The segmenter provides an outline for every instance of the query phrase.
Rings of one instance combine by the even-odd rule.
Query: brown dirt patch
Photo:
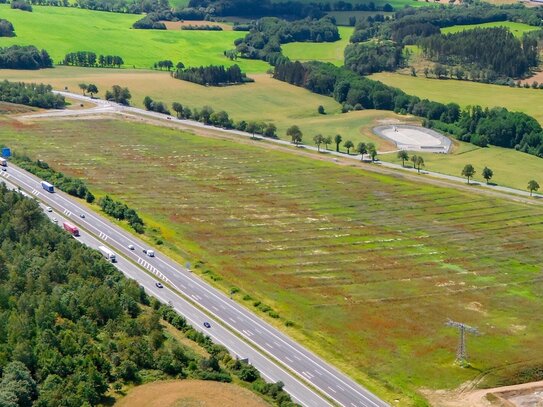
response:
[[[166,26],[167,30],[180,30],[184,26],[207,26],[205,25],[219,26],[225,31],[233,31],[232,26],[228,24],[209,21],[179,21],[175,22],[169,21],[162,21]]]
[[[522,83],[527,83],[531,85],[535,80],[536,82],[537,80],[538,84],[543,83],[543,71],[541,71],[530,77],[522,81]]]
[[[179,381],[159,382],[146,384],[133,389],[123,398],[116,403],[115,406],[122,407],[211,407],[220,405],[222,407],[265,407],[269,405],[250,391],[234,385],[230,384],[206,381],[190,380],[183,380]]]
[[[421,391],[428,400],[432,406],[447,407],[463,407],[467,406],[474,407],[485,407],[511,405],[518,405],[516,404],[508,404],[507,400],[516,397],[523,396],[528,398],[530,394],[540,391],[543,387],[543,381],[539,381],[517,385],[500,387],[488,389],[480,389],[469,391],[464,391],[464,385],[458,389],[447,391],[444,390],[434,391],[425,390]],[[494,402],[488,401],[493,399]],[[492,396],[488,397],[489,393]]]

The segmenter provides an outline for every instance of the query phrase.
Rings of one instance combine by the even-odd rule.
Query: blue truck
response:
[[[54,192],[54,186],[48,182],[44,181],[42,181],[41,184],[43,188],[44,189],[49,192],[52,193]]]

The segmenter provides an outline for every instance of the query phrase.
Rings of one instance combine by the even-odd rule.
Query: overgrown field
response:
[[[339,31],[341,38],[339,41],[328,43],[310,43],[298,42],[286,44],[282,46],[283,54],[287,56],[292,60],[298,60],[303,61],[316,60],[326,62],[330,62],[338,66],[342,66],[344,63],[344,51],[349,42],[351,36],[355,29],[351,27],[339,27]]]
[[[482,28],[503,27],[507,28],[512,32],[514,36],[519,37],[528,32],[535,31],[540,29],[540,27],[531,26],[526,24],[522,23],[507,21],[503,21],[501,22],[494,22],[478,24],[464,25],[459,25],[448,27],[442,28],[441,31],[443,34],[454,33],[475,28]]]
[[[0,39],[0,46],[16,45],[34,45],[40,48],[45,48],[51,55],[55,63],[61,61],[68,52],[83,51],[92,51],[98,54],[122,56],[126,67],[151,68],[156,61],[169,59],[175,62],[181,61],[188,66],[196,66],[214,64],[229,65],[233,63],[223,55],[223,51],[234,47],[234,40],[243,36],[243,33],[227,31],[137,30],[131,28],[132,24],[143,16],[86,10],[74,8],[35,6],[32,13],[11,9],[5,4],[0,4],[0,15],[13,23],[17,37]],[[262,61],[250,60],[241,60],[236,63],[246,72],[265,72],[270,66]]]
[[[177,131],[111,120],[87,121],[45,122],[22,126],[5,120],[0,128],[0,140],[15,150],[47,161],[63,172],[85,178],[96,193],[108,193],[140,211],[148,223],[160,227],[167,250],[178,253],[189,252],[191,261],[204,261],[198,272],[207,271],[222,288],[240,287],[236,298],[253,309],[253,301],[263,301],[279,314],[278,326],[292,320],[294,325],[285,330],[371,388],[409,405],[402,393],[410,393],[419,388],[452,388],[493,368],[492,384],[512,378],[516,373],[501,374],[500,366],[510,365],[518,369],[543,363],[541,339],[543,332],[542,270],[543,208],[405,181],[400,177],[382,176],[294,155],[190,135]],[[458,332],[444,325],[448,317],[478,327],[483,335],[469,338],[469,349],[474,369],[462,369],[453,364]]]
[[[470,105],[479,105],[486,107],[502,106],[512,111],[518,111],[526,113],[536,118],[539,122],[543,124],[543,91],[539,89],[527,89],[471,82],[467,81],[428,79],[423,76],[413,77],[409,75],[390,73],[379,73],[371,76],[372,79],[378,80],[388,85],[397,87],[410,94],[444,103],[455,102],[464,107]]]
[[[166,102],[169,106],[176,101],[193,108],[200,108],[207,104],[217,110],[226,110],[234,120],[274,122],[278,128],[278,135],[284,139],[287,128],[295,124],[300,126],[304,134],[304,142],[311,144],[313,136],[318,133],[333,136],[338,133],[343,135],[344,140],[350,139],[356,144],[359,140],[381,142],[371,134],[371,129],[379,120],[399,118],[403,120],[407,117],[395,115],[391,112],[371,110],[340,114],[341,105],[332,98],[315,94],[301,88],[273,79],[268,74],[253,75],[255,82],[238,86],[220,87],[206,87],[172,78],[165,72],[130,70],[91,69],[68,67],[58,67],[52,70],[26,71],[0,70],[0,76],[9,80],[47,82],[62,91],[66,86],[73,92],[79,92],[78,83],[96,83],[100,90],[99,97],[103,97],[105,90],[116,84],[128,87],[133,95],[132,104],[143,108],[143,98],[148,95],[154,99]],[[317,109],[320,104],[325,108],[326,115],[318,114]]]

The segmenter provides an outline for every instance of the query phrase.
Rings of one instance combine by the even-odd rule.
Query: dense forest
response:
[[[167,338],[160,322],[160,314],[152,309],[145,311],[142,306],[149,304],[149,299],[137,282],[127,279],[96,252],[82,245],[46,218],[36,202],[17,193],[7,191],[3,183],[0,187],[0,232],[2,247],[0,258],[0,364],[3,368],[0,386],[0,406],[89,406],[98,404],[112,384],[137,383],[152,372],[159,378],[205,375],[207,369],[202,362],[173,339]],[[192,364],[194,372],[188,368]]]
[[[361,75],[366,75],[377,72],[386,71],[394,71],[404,65],[403,51],[403,47],[391,41],[371,41],[363,43],[357,43],[348,45],[344,51],[345,59],[345,66],[349,69]]]
[[[533,118],[523,113],[510,112],[503,108],[483,109],[477,106],[462,111],[456,103],[443,104],[409,95],[400,90],[361,76],[343,67],[337,67],[329,63],[315,62],[302,63],[298,62],[287,62],[275,67],[274,78],[299,86],[304,87],[316,93],[334,97],[338,102],[343,104],[343,111],[367,109],[391,110],[401,114],[411,114],[424,118],[427,125],[437,127],[463,140],[482,145],[491,144],[509,148],[515,148],[543,158],[543,132],[538,122]]]
[[[34,70],[45,68],[50,68],[53,66],[53,62],[46,50],[42,49],[40,52],[35,46],[22,46],[15,45],[8,47],[0,48],[0,69],[11,69]]]
[[[64,97],[62,95],[54,94],[50,85],[27,83],[10,82],[5,80],[0,83],[0,101],[48,109],[62,109],[66,105]]]
[[[90,67],[115,67],[120,68],[124,63],[123,59],[119,56],[109,55],[97,55],[96,53],[87,51],[79,51],[66,54],[65,58],[62,62],[63,65],[73,66]]]
[[[226,68],[223,66],[218,66],[194,67],[178,70],[172,74],[175,78],[207,86],[220,86],[238,84],[249,81],[245,74],[241,70],[237,64],[236,64]]]
[[[3,19],[0,19],[0,37],[14,37],[15,35],[14,28],[12,24],[12,23],[7,20]]]
[[[184,19],[202,19],[208,16],[230,16],[235,15],[255,18],[267,16],[273,16],[291,19],[316,18],[322,18],[326,12],[333,11],[352,11],[356,10],[365,11],[374,11],[378,10],[389,11],[394,11],[393,7],[388,3],[380,8],[374,2],[370,1],[366,3],[352,3],[348,1],[316,1],[308,3],[303,1],[295,0],[274,1],[270,0],[260,0],[256,2],[253,0],[190,0],[187,7],[180,11],[185,16],[190,17]]]
[[[516,78],[527,74],[531,68],[538,65],[538,49],[537,42],[532,36],[525,36],[521,39],[515,38],[511,31],[503,27],[493,28],[476,28],[455,33],[434,35],[420,39],[419,44],[427,58],[440,63],[450,65],[475,66],[482,70],[488,70],[487,78],[506,77]]]
[[[396,11],[394,19],[386,18],[381,15],[361,17],[357,21],[351,42],[361,42],[376,37],[392,40],[402,44],[415,44],[420,37],[426,37],[440,33],[440,28],[458,25],[464,25],[503,21],[514,21],[536,26],[543,26],[543,9],[533,8],[529,9],[521,5],[512,5],[494,6],[487,3],[479,2],[474,4],[465,4],[461,6],[449,6],[413,8],[409,7]]]
[[[281,44],[293,42],[332,42],[340,39],[338,29],[331,19],[325,18],[318,20],[305,19],[291,22],[273,17],[268,17],[257,20],[253,25],[249,33],[242,39],[235,41],[236,50],[243,58],[264,60],[273,65],[286,61],[287,59],[281,52]]]

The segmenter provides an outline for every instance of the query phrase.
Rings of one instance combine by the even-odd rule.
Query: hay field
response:
[[[226,110],[233,119],[237,120],[274,122],[277,126],[279,137],[284,138],[287,128],[294,124],[299,125],[303,132],[306,143],[311,143],[312,137],[318,133],[334,136],[339,133],[343,135],[344,140],[351,139],[355,144],[360,141],[371,141],[382,144],[382,140],[374,136],[371,131],[372,126],[379,124],[382,119],[405,120],[406,116],[399,116],[391,112],[374,110],[359,111],[346,114],[340,114],[341,105],[332,98],[314,94],[305,89],[275,80],[266,74],[252,75],[256,82],[238,86],[222,87],[207,87],[171,78],[167,72],[136,70],[123,70],[93,69],[70,67],[58,67],[50,70],[31,71],[0,70],[0,76],[9,80],[43,82],[51,84],[58,90],[62,90],[67,86],[70,91],[79,93],[78,83],[96,83],[100,90],[99,97],[103,97],[104,91],[115,84],[129,87],[133,97],[132,104],[143,108],[143,98],[148,95],[154,99],[166,102],[169,106],[176,101],[193,108],[200,108],[208,104],[216,110]],[[325,108],[327,115],[319,115],[317,109],[320,104]]]
[[[195,380],[183,380],[179,381],[157,382],[138,386],[129,391],[127,395],[115,403],[115,407],[215,407],[219,405],[222,407],[265,407],[269,405],[253,393],[236,385],[224,383]]]
[[[334,65],[343,66],[344,62],[344,51],[349,42],[350,38],[354,31],[354,27],[339,27],[339,31],[341,38],[339,41],[328,43],[312,43],[296,42],[282,45],[283,54],[290,58],[292,60],[299,60],[303,62],[314,60],[333,63]]]
[[[24,126],[6,121],[0,129],[1,140],[15,150],[47,161],[61,171],[87,179],[94,191],[113,195],[140,211],[146,221],[161,228],[167,250],[176,253],[189,252],[194,263],[199,259],[222,280],[215,283],[226,290],[235,285],[241,289],[238,301],[246,294],[271,306],[282,318],[272,322],[280,325],[290,319],[295,325],[284,330],[360,381],[390,399],[398,397],[403,405],[413,405],[418,388],[452,388],[494,368],[492,381],[508,380],[511,373],[499,370],[506,362],[517,368],[541,364],[543,325],[542,274],[543,208],[401,180],[402,176],[383,176],[289,154],[195,136],[172,130],[111,120],[61,122],[51,121]],[[469,349],[474,369],[460,369],[453,364],[457,333],[443,324],[449,317],[478,327],[484,334],[469,341]]]

